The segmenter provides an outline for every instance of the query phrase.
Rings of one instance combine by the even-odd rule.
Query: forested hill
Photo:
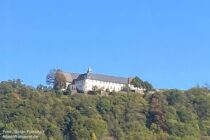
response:
[[[12,136],[16,131],[16,135],[28,136],[33,134],[42,140],[49,139],[60,140],[64,139],[75,140],[145,140],[210,140],[210,91],[206,88],[193,88],[185,92],[177,90],[169,90],[159,93],[141,95],[133,93],[114,93],[109,96],[87,95],[68,95],[56,94],[52,91],[48,90],[35,89],[24,85],[19,81],[14,81],[0,82],[0,139],[6,136]]]

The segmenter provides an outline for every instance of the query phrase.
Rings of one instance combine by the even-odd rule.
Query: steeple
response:
[[[87,71],[87,73],[92,73],[92,69],[89,67]]]

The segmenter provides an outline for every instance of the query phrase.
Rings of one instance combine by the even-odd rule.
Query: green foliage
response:
[[[93,95],[100,95],[102,91],[102,89],[99,89],[97,86],[93,86],[92,89],[92,91],[89,91],[88,94]]]
[[[106,98],[102,98],[104,99],[100,99],[100,100],[96,107],[97,107],[97,109],[101,114],[105,114],[110,111],[112,106],[110,100]]]
[[[126,140],[195,140],[199,139],[206,140],[210,138],[210,92],[205,88],[194,88],[187,91],[169,90],[162,93],[147,94],[143,96],[142,95],[128,92],[116,93],[109,96],[99,96],[79,94],[69,96],[61,94],[57,95],[41,86],[36,89],[22,84],[20,80],[11,80],[0,83],[0,140],[4,130],[38,130],[44,133],[38,138],[43,140],[52,139],[91,140],[103,140],[107,139]]]
[[[2,81],[0,84],[0,94],[6,94],[11,93],[15,91],[19,90],[19,88],[23,87],[22,82],[22,80],[18,79],[14,79],[16,80]]]
[[[66,90],[65,90],[63,94],[66,95],[71,95],[72,92],[71,87],[70,85],[69,85]]]
[[[131,84],[135,86],[133,87],[139,87],[139,88],[143,87],[143,82],[140,78],[136,76],[133,80],[132,78]]]
[[[162,94],[152,94],[149,100],[149,108],[147,118],[148,118],[147,123],[147,125],[148,127],[157,131],[167,131],[168,127],[167,129],[166,120],[166,116],[164,106],[164,96],[163,98]]]
[[[151,91],[153,88],[152,84],[147,81],[145,81],[143,82],[143,86],[147,91]]]
[[[147,90],[145,91],[151,91],[153,88],[152,84],[147,81],[144,81],[140,79],[140,78],[136,76],[136,77],[132,79],[131,84],[135,86],[133,87],[143,88]]]
[[[63,72],[61,72],[63,71],[59,69],[56,69],[52,70],[48,73],[50,74],[47,74],[46,78],[46,82],[48,85],[52,85],[54,90],[58,91],[64,89],[66,89],[66,78]]]

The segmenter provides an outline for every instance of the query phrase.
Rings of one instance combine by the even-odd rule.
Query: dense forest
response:
[[[146,93],[142,95],[130,92],[116,93],[112,93],[108,96],[90,95],[79,94],[73,95],[66,95],[61,93],[57,93],[51,89],[45,88],[35,88],[22,84],[20,80],[8,80],[0,83],[0,139],[6,136],[13,135],[15,130],[17,135],[23,135],[36,134],[40,140],[50,139],[59,140],[65,139],[70,140],[201,140],[210,140],[210,92],[208,88],[198,87],[193,88],[186,91],[174,90],[168,90],[152,93]],[[30,133],[23,132],[28,130]],[[22,138],[14,138],[18,140]]]

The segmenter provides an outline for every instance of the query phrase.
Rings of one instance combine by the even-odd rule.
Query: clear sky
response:
[[[172,88],[187,89],[198,84],[210,83],[210,0],[80,0],[76,1],[66,0],[2,0],[0,3],[0,81],[17,78],[22,79],[26,84],[35,86],[39,84],[45,84],[45,78],[50,69],[56,68],[60,68],[64,71],[84,73],[90,65],[94,72],[127,77],[136,75],[145,80],[149,81],[157,88]]]

